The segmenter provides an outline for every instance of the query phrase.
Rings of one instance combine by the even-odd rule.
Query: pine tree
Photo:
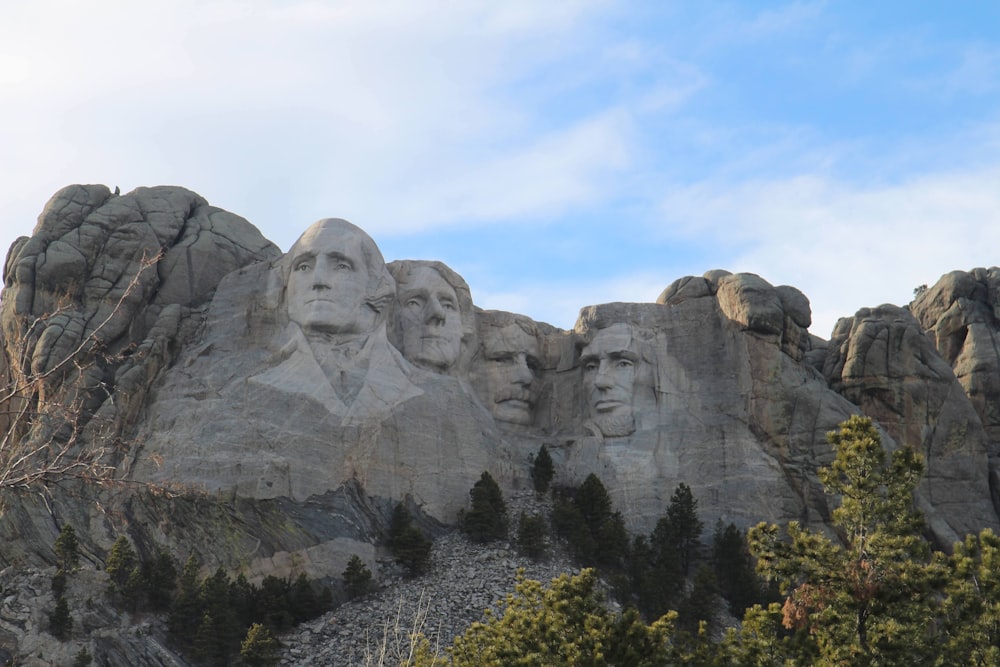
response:
[[[683,575],[688,576],[695,551],[698,545],[703,528],[703,524],[697,516],[697,502],[689,486],[681,482],[672,495],[666,513],[666,518],[669,526],[670,540],[675,546]]]
[[[522,512],[519,517],[517,535],[517,546],[521,553],[533,559],[537,560],[543,557],[546,551],[546,543],[545,536],[547,531],[546,522],[543,516],[535,514],[529,516]]]
[[[359,556],[354,554],[349,560],[347,565],[342,575],[349,598],[353,599],[366,595],[370,590],[372,579],[372,573]]]
[[[79,560],[79,544],[73,526],[69,524],[64,524],[54,544],[54,549],[57,561],[57,568],[69,573],[78,566]]]
[[[53,595],[57,598],[64,596],[67,585],[67,576],[65,571],[61,569],[57,569],[52,578],[51,585]]]
[[[713,536],[712,563],[720,594],[727,600],[730,613],[737,618],[742,617],[746,609],[755,604],[764,603],[765,593],[756,574],[754,563],[745,539],[745,534],[732,523],[724,526],[720,519],[717,523]]]
[[[552,525],[555,532],[565,540],[575,559],[584,566],[600,566],[614,570],[623,569],[627,558],[629,540],[621,513],[612,511],[611,499],[604,485],[596,475],[590,474],[577,489],[570,489],[558,496],[553,506]]]
[[[192,643],[194,655],[207,664],[217,665],[219,661],[219,655],[222,651],[216,629],[216,624],[211,614],[205,612],[200,619]]]
[[[954,545],[954,550],[948,561],[948,576],[941,605],[940,632],[941,664],[954,665],[1000,665],[1000,538],[987,528],[977,535],[967,535],[965,540]]]
[[[279,652],[280,644],[267,627],[259,623],[254,623],[250,627],[241,645],[240,655],[246,667],[272,667],[278,664],[280,656]]]
[[[153,611],[163,611],[168,610],[177,585],[177,566],[175,560],[166,550],[159,548],[150,564],[145,568],[143,577],[145,586],[147,599],[150,607]]]
[[[122,595],[125,589],[132,571],[138,564],[138,558],[134,549],[126,537],[122,535],[117,538],[110,551],[105,566],[105,572],[109,575],[111,591],[118,595]]]
[[[291,587],[288,580],[269,575],[261,583],[260,590],[258,595],[257,612],[258,619],[270,628],[273,632],[280,633],[290,629],[294,624],[291,601]]]
[[[932,559],[927,542],[921,537],[922,519],[913,504],[913,492],[923,470],[921,457],[906,446],[893,452],[888,462],[877,430],[868,418],[853,416],[827,437],[837,451],[833,464],[818,471],[827,493],[841,498],[840,506],[833,511],[832,521],[844,544],[831,541],[826,535],[801,528],[796,521],[787,525],[789,540],[782,539],[776,526],[760,524],[749,532],[750,549],[757,558],[760,571],[778,583],[785,598],[783,622],[786,628],[807,631],[824,664],[922,664],[935,648],[928,643],[935,611],[934,586],[944,572],[939,558]]]
[[[73,667],[87,667],[93,662],[93,658],[86,647],[82,647],[74,657]]]
[[[199,565],[192,554],[187,560],[181,574],[177,594],[170,609],[169,620],[169,632],[173,641],[183,648],[190,648],[194,636],[202,620],[205,609],[200,597]]]
[[[315,618],[325,611],[321,608],[319,600],[312,585],[304,573],[300,573],[291,585],[289,593],[290,610],[295,624]]]
[[[390,523],[389,545],[395,559],[399,563],[406,569],[409,576],[415,576],[423,573],[429,564],[432,543],[423,534],[417,526],[413,525],[409,512],[401,501],[395,506]]]
[[[201,624],[195,634],[195,652],[218,665],[226,665],[229,656],[236,652],[243,632],[236,615],[236,611],[230,603],[229,593],[231,583],[225,571],[220,566],[210,577],[206,577],[199,586],[198,596],[203,614],[201,618]],[[209,641],[211,646],[208,654],[204,653],[204,641]],[[198,639],[203,634],[209,635],[209,639]]]
[[[507,521],[506,506],[499,486],[489,473],[484,471],[481,476],[470,491],[471,503],[471,509],[463,517],[463,529],[474,542],[484,543],[505,538],[507,534]]]
[[[607,665],[628,665],[632,667],[651,667],[670,664],[690,664],[672,648],[673,616],[668,616],[647,627],[633,612],[619,618],[607,610],[596,590],[596,575],[593,570],[583,570],[577,576],[561,575],[546,588],[538,581],[519,579],[514,593],[507,596],[500,614],[487,613],[486,619],[469,627],[448,650],[451,667],[468,667],[484,665],[533,665],[549,667],[595,667]],[[426,659],[414,662],[414,667],[426,667],[443,664]]]
[[[251,584],[242,572],[230,583],[229,594],[229,600],[239,627],[249,627],[259,618],[258,609],[259,589]]]
[[[531,476],[535,490],[540,493],[546,492],[554,476],[554,464],[545,444],[543,444],[534,458],[532,462]]]
[[[718,588],[714,573],[709,567],[702,565],[699,569],[694,579],[694,583],[690,591],[679,604],[677,610],[678,614],[677,627],[693,634],[698,632],[701,626],[711,627],[714,623],[716,600]]]
[[[73,620],[70,615],[67,601],[64,596],[59,596],[56,601],[56,605],[54,611],[49,614],[49,629],[50,633],[59,640],[64,641],[68,638],[73,626]]]

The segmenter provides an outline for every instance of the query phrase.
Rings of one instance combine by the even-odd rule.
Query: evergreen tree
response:
[[[268,626],[273,632],[280,633],[290,629],[294,624],[295,618],[292,612],[291,597],[291,586],[287,580],[270,575],[262,581],[258,595],[257,614],[258,620]]]
[[[554,464],[545,444],[542,444],[537,454],[533,459],[532,464],[531,475],[534,487],[537,492],[542,493],[547,491],[554,476]]]
[[[362,596],[368,593],[370,589],[372,580],[372,573],[359,556],[355,554],[350,559],[342,575],[345,583],[345,588],[349,598],[354,599]]]
[[[206,612],[200,618],[192,643],[194,656],[206,664],[217,665],[220,661],[220,653],[223,657],[225,653],[220,643],[219,638],[216,633],[216,624],[211,614]]]
[[[888,462],[877,430],[868,418],[853,416],[827,436],[837,453],[832,465],[818,471],[827,493],[842,498],[831,519],[844,544],[831,541],[826,535],[801,528],[796,521],[788,525],[789,540],[782,539],[776,526],[760,524],[750,531],[749,542],[761,572],[778,583],[786,596],[783,623],[786,628],[808,631],[823,664],[922,664],[935,649],[928,642],[936,605],[932,589],[944,571],[938,559],[932,560],[928,544],[921,538],[922,518],[913,505],[913,492],[923,470],[921,457],[908,447],[895,451]]]
[[[671,542],[675,545],[681,569],[683,575],[688,576],[694,553],[697,548],[703,528],[703,524],[697,516],[697,503],[689,486],[681,482],[672,495],[666,513],[667,523]]]
[[[190,648],[195,634],[202,620],[204,613],[204,608],[200,596],[199,568],[196,560],[192,554],[187,560],[181,574],[177,594],[170,609],[169,620],[169,630],[172,640],[182,648]]]
[[[240,655],[246,667],[272,667],[278,664],[280,658],[279,653],[280,644],[267,627],[259,623],[254,623],[249,629],[241,645]]]
[[[521,553],[533,559],[537,560],[543,557],[546,551],[546,544],[545,537],[547,529],[544,517],[537,514],[527,515],[523,511],[519,517],[517,535],[517,545]]]
[[[720,594],[727,600],[730,613],[737,618],[742,617],[746,609],[755,604],[763,603],[766,596],[760,581],[755,571],[755,567],[746,542],[745,534],[732,523],[724,526],[721,520],[717,522],[713,537],[712,563]]]
[[[51,586],[54,597],[58,598],[65,595],[67,584],[67,576],[65,571],[61,569],[57,569],[52,578],[51,582]]]
[[[87,648],[88,647],[82,647],[74,657],[73,667],[87,667],[92,663],[93,659]]]
[[[131,574],[138,565],[138,558],[134,549],[126,537],[122,535],[117,538],[110,551],[105,566],[105,570],[109,577],[109,582],[112,593],[117,596],[123,596]]]
[[[259,619],[258,608],[259,589],[251,584],[242,572],[230,584],[229,594],[230,604],[237,619],[238,627],[250,627],[255,621]]]
[[[290,610],[295,624],[316,618],[325,611],[321,606],[315,591],[312,585],[304,573],[300,573],[290,587],[289,596]]]
[[[651,667],[669,664],[691,664],[672,647],[673,617],[666,617],[646,627],[633,612],[619,618],[607,610],[596,590],[596,576],[593,570],[584,570],[576,576],[561,575],[546,588],[536,581],[520,579],[513,594],[507,596],[500,614],[487,613],[486,619],[469,627],[448,649],[451,667],[468,667],[484,665],[526,665],[552,667],[594,667],[610,665],[628,665],[632,667]],[[426,658],[414,662],[414,667],[426,667],[443,664]]]
[[[977,535],[968,535],[963,542],[956,543],[948,562],[948,576],[941,605],[941,617],[939,623],[941,640],[938,644],[942,652],[939,665],[1000,665],[1000,538],[987,528]]]
[[[146,595],[150,608],[154,611],[164,611],[168,609],[177,586],[177,566],[173,557],[164,549],[158,548],[152,562],[147,566],[143,568],[144,572],[143,576]]]
[[[68,604],[64,596],[59,596],[56,601],[55,610],[49,614],[49,630],[51,635],[64,642],[69,636],[73,626],[73,620],[69,612]]]
[[[463,529],[473,541],[481,543],[503,539],[507,536],[507,521],[506,506],[499,486],[489,473],[484,471],[481,476],[470,491],[471,503],[471,508],[464,516],[462,521]]]
[[[679,604],[677,610],[678,614],[677,627],[690,633],[697,633],[703,624],[707,627],[714,625],[716,603],[718,588],[714,573],[709,567],[702,565],[696,574],[692,588]]]
[[[409,512],[401,501],[395,506],[390,523],[389,545],[395,559],[399,563],[406,569],[409,576],[415,576],[424,572],[429,563],[432,544],[430,540],[426,538],[417,526],[413,525]]]
[[[553,529],[566,543],[574,557],[579,563],[593,566],[596,562],[597,544],[583,514],[572,496],[565,494],[560,494],[555,500],[553,507],[551,520]]]
[[[211,628],[199,628],[198,632],[211,632],[213,647],[210,655],[216,664],[225,664],[229,656],[237,651],[243,632],[235,611],[230,602],[229,592],[231,583],[225,571],[220,566],[210,577],[206,577],[201,583],[198,594],[203,612],[202,626],[207,618],[211,620]],[[201,650],[196,645],[196,651]]]
[[[79,544],[73,526],[69,524],[64,524],[54,544],[54,549],[57,561],[57,568],[69,573],[78,566],[79,560]]]
[[[612,504],[605,486],[595,474],[591,473],[580,486],[575,495],[575,503],[591,533],[595,533],[600,525],[612,515]]]
[[[596,475],[590,474],[578,488],[557,498],[553,508],[552,521],[554,531],[565,540],[575,558],[585,566],[599,565],[614,569],[623,567],[628,549],[628,537],[623,518],[619,512],[612,512],[612,503],[605,487]]]

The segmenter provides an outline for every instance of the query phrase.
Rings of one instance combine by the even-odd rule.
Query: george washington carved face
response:
[[[379,314],[372,302],[382,280],[374,260],[372,249],[366,246],[375,244],[365,233],[350,223],[337,219],[327,219],[316,223],[306,230],[289,252],[290,261],[285,294],[288,317],[306,332],[342,334],[356,334],[372,331],[377,323]]]

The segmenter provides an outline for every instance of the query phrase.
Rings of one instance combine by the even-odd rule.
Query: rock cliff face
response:
[[[570,332],[512,313],[480,310],[462,277],[437,261],[384,261],[373,238],[344,220],[316,222],[284,255],[243,219],[210,206],[193,192],[174,187],[143,188],[119,197],[102,186],[72,186],[57,193],[43,211],[32,237],[17,240],[6,260],[0,318],[4,387],[2,563],[48,561],[57,525],[76,524],[88,558],[100,563],[115,536],[126,531],[141,549],[158,544],[258,576],[303,571],[312,576],[337,576],[354,552],[372,562],[392,504],[403,499],[428,530],[454,522],[480,472],[487,469],[510,491],[529,487],[529,459],[544,443],[554,456],[559,483],[576,483],[597,472],[633,530],[650,531],[680,481],[691,486],[707,526],[719,518],[745,526],[761,520],[824,524],[830,513],[815,471],[833,456],[824,435],[853,413],[870,415],[882,426],[889,447],[915,447],[925,455],[928,471],[918,500],[941,544],[985,527],[1000,529],[996,499],[1000,458],[1000,268],[949,274],[907,307],[866,308],[839,322],[829,342],[811,335],[808,298],[792,286],[773,286],[760,276],[719,271],[677,279],[653,302],[586,306]]]

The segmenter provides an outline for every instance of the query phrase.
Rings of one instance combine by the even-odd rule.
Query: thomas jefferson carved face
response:
[[[591,418],[603,435],[607,437],[619,437],[631,434],[635,429],[633,402],[637,365],[641,359],[633,342],[631,330],[627,324],[615,324],[598,332],[590,343],[581,352],[584,387],[588,397]]]
[[[535,404],[538,398],[535,377],[539,364],[538,339],[516,324],[510,324],[498,330],[487,330],[481,339],[489,395],[488,406],[497,421],[529,426],[533,421]]]
[[[286,301],[289,318],[300,325],[304,331],[340,334],[354,334],[373,331],[378,313],[367,303],[370,281],[370,271],[363,247],[366,236],[351,224],[341,220],[329,219],[311,225],[290,250],[291,262],[286,291]]]
[[[434,268],[419,265],[413,267],[397,285],[398,318],[401,329],[401,350],[405,357],[416,364],[441,370],[449,369],[457,360],[460,354],[463,332],[458,299],[455,291]]]

